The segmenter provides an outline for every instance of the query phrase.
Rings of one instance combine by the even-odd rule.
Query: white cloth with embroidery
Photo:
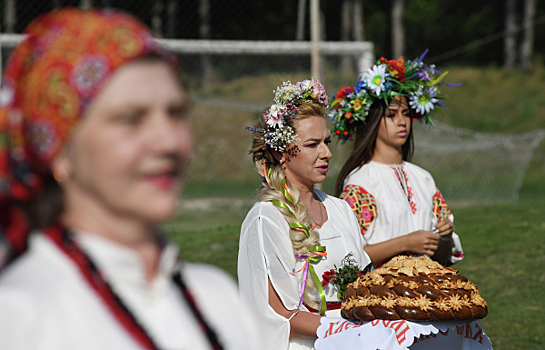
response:
[[[359,218],[360,225],[374,215],[370,224],[366,229],[363,237],[366,245],[379,243],[420,230],[431,230],[438,222],[438,218],[434,213],[434,197],[439,194],[432,176],[429,172],[409,162],[404,162],[399,165],[392,165],[371,161],[350,173],[345,180],[343,193],[341,197],[346,199],[352,207],[363,208]],[[358,186],[364,190],[373,197],[376,205],[376,213],[371,213],[365,206],[369,203],[354,203],[352,198],[345,198],[347,186]],[[450,259],[446,265],[453,264],[463,259],[463,253],[459,235],[452,233],[454,245]],[[450,221],[454,221],[453,214],[449,214]]]
[[[279,315],[268,305],[268,278],[287,310],[296,310],[300,301],[302,272],[293,273],[303,268],[304,259],[295,259],[289,234],[289,227],[284,217],[271,202],[257,202],[249,212],[242,226],[239,249],[238,264],[239,287],[242,298],[257,317],[258,327],[263,330],[264,350],[311,349],[315,339],[297,340],[289,341],[290,327],[289,320]],[[321,281],[324,272],[340,265],[343,258],[351,251],[359,266],[364,269],[371,261],[363,249],[363,241],[357,221],[347,203],[339,199],[316,190],[317,195],[324,205],[329,219],[319,228],[320,244],[326,246],[328,256],[314,265],[316,272]],[[336,295],[337,291],[331,284],[323,288],[328,301],[339,301]],[[338,310],[333,310],[331,314],[341,315]],[[303,305],[301,310],[307,310]]]
[[[170,277],[175,269],[182,268],[182,275],[200,310],[226,349],[258,349],[262,346],[251,315],[240,301],[235,282],[224,272],[214,267],[201,264],[178,263],[178,247],[172,244],[167,245],[162,252],[158,276],[150,283],[146,281],[142,261],[134,251],[97,235],[81,234],[76,239],[98,267],[102,274],[139,322],[161,349],[182,349],[209,350],[210,346],[181,293]],[[4,270],[0,277],[0,350],[135,350],[142,349],[117,320],[98,295],[89,285],[74,263],[48,237],[34,233],[29,242],[30,246],[26,253]]]
[[[323,318],[317,332],[318,338],[315,343],[316,350],[342,350],[346,349],[357,350],[404,350],[409,348],[413,350],[492,350],[492,345],[488,336],[484,333],[480,320],[470,322],[456,321],[430,322],[414,322],[402,320],[377,320],[369,322],[353,322],[340,318]]]

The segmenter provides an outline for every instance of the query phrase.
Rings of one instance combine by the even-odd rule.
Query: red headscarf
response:
[[[86,108],[116,70],[122,66],[151,54],[162,56],[175,65],[175,57],[159,47],[146,27],[134,18],[122,13],[110,11],[82,11],[75,9],[62,9],[41,16],[30,24],[23,33],[27,35],[26,39],[15,48],[6,67],[0,99],[0,268],[8,260],[24,251],[28,234],[28,226],[23,213],[14,206],[14,202],[29,202],[40,191],[44,174],[50,173],[49,164],[68,138],[73,127],[83,115]]]

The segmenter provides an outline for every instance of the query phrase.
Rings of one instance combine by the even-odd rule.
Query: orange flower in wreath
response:
[[[404,59],[405,58],[401,57],[397,60],[390,60],[385,63],[387,63],[389,72],[393,78],[394,78],[400,82],[404,82],[406,77],[405,76],[405,72],[406,68],[404,64]]]

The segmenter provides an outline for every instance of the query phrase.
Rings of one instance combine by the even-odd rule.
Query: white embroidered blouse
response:
[[[439,220],[446,217],[453,221],[453,216],[443,198],[429,172],[409,162],[404,162],[399,165],[392,165],[371,161],[350,173],[345,180],[343,192],[340,197],[348,202],[356,215],[360,225],[360,230],[366,245],[380,243],[419,230],[432,230]],[[459,236],[453,232],[454,246],[449,260],[441,263],[448,266],[453,264],[463,259],[463,252]]]

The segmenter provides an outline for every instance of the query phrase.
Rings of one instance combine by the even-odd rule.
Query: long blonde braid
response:
[[[299,190],[288,182],[280,164],[266,147],[264,140],[264,132],[259,131],[265,129],[266,123],[262,114],[252,136],[253,142],[250,152],[253,156],[254,166],[259,175],[264,178],[258,196],[260,201],[279,202],[287,204],[289,208],[275,205],[290,226],[289,232],[294,255],[299,256],[306,256],[317,261],[321,256],[308,249],[319,246],[320,236],[308,214],[307,205],[299,200]],[[304,289],[303,300],[306,304],[315,309],[321,309],[320,297],[317,297],[318,287],[308,270]],[[324,105],[313,101],[304,101],[298,108],[296,115],[296,120],[300,120],[315,116],[322,116],[326,113]],[[297,224],[309,227],[308,236],[303,230],[296,228]],[[288,125],[296,131],[294,120],[289,120]],[[287,199],[286,192],[291,195],[293,200]]]

